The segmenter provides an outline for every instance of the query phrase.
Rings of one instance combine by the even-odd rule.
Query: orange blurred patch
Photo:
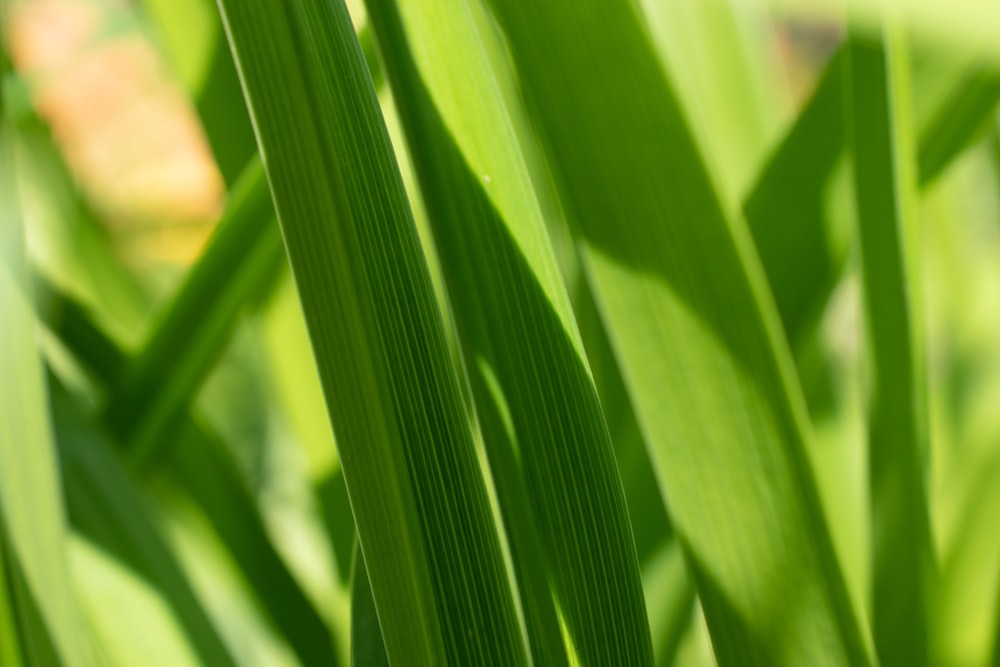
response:
[[[109,21],[131,10],[119,3],[78,0],[36,0],[15,6],[8,24],[8,42],[15,65],[31,84],[37,108],[49,123],[78,181],[132,260],[189,261],[198,253],[219,214],[225,190],[197,118],[157,52],[135,24],[110,32]]]

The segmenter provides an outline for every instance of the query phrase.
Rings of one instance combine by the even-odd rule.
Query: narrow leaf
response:
[[[610,438],[587,361],[515,131],[469,5],[462,0],[400,3],[389,0],[368,0],[367,5],[407,137],[437,247],[476,403],[482,418],[484,440],[505,521],[535,660],[541,664],[565,663],[555,605],[545,601],[551,577],[575,652],[582,664],[651,664],[652,654],[635,549]]]
[[[838,161],[844,153],[843,108],[844,53],[838,50],[825,69],[811,97],[763,169],[755,185],[745,200],[743,209],[788,338],[795,344],[819,315],[842,269],[847,248],[846,242],[835,245],[836,236],[829,234],[823,194]]]
[[[915,264],[914,167],[908,112],[908,60],[901,37],[891,25],[885,28],[884,44],[859,36],[852,37],[850,55],[851,92],[850,113],[870,372],[869,431],[873,566],[873,632],[879,657],[885,665],[921,666],[928,663],[928,592],[933,560],[923,465],[927,451],[926,377],[923,358]]]
[[[171,436],[171,427],[183,413],[229,341],[239,315],[247,303],[274,283],[283,262],[283,252],[262,167],[255,158],[247,167],[231,195],[224,214],[205,251],[186,275],[183,283],[152,326],[150,338],[120,373],[105,411],[105,421],[112,432],[129,450],[128,454],[135,462],[147,459]]]
[[[989,67],[979,67],[967,73],[957,87],[920,131],[918,164],[920,184],[925,187],[933,182],[968,144],[975,137],[990,126],[990,120],[1000,100],[1000,73]]]
[[[221,0],[224,18],[243,81],[321,377],[389,659],[406,665],[524,663],[524,650],[456,372],[449,359],[442,324],[408,204],[360,48],[343,3],[306,0],[279,3]]]

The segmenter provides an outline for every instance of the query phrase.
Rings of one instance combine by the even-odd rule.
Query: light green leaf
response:
[[[915,666],[929,664],[927,616],[933,564],[924,464],[928,450],[926,375],[916,262],[915,196],[916,168],[910,130],[907,50],[898,29],[890,24],[886,29],[884,45],[864,37],[852,36],[850,55],[851,90],[849,103],[870,372],[869,405],[869,451],[872,512],[873,586],[873,631],[878,654],[883,664]]]
[[[91,665],[93,656],[67,570],[65,555],[66,525],[46,407],[46,390],[35,342],[35,321],[25,263],[23,232],[20,217],[11,133],[0,89],[0,313],[4,314],[0,334],[0,453],[0,540],[3,544],[5,587],[14,617],[23,637],[46,635],[51,642],[55,661],[68,667]],[[30,638],[21,648],[28,665],[42,664]],[[0,82],[7,73],[6,57],[0,54]]]
[[[680,2],[668,0],[641,0],[639,4],[646,19],[652,40],[677,88],[678,95],[692,122],[692,128],[727,201],[738,201],[752,180],[759,163],[780,125],[774,48],[768,41],[767,25],[771,17],[745,0],[700,0],[696,2]]]
[[[742,220],[728,220],[671,88],[629,2],[572,3],[562,0],[494,0],[492,4],[507,38],[570,219],[577,225],[585,268],[658,470],[658,475],[703,604],[720,664],[870,664],[870,653],[833,549],[806,450],[808,437],[805,410],[771,298]]]
[[[222,0],[220,4],[244,85],[322,381],[388,655],[392,661],[410,665],[523,663],[526,656],[456,374],[448,355],[443,328],[405,194],[362,55],[345,7],[341,3],[303,0],[281,3]]]
[[[644,570],[644,589],[646,593],[647,608],[653,635],[656,664],[665,667],[674,664],[681,641],[692,623],[695,605],[695,592],[694,585],[687,571],[681,547],[676,540],[670,540],[655,556]]]

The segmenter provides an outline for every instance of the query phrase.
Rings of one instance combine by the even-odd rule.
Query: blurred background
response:
[[[3,42],[16,73],[3,82],[15,122],[19,176],[31,264],[41,287],[40,309],[78,305],[124,350],[139,349],[210,237],[254,145],[215,5],[209,0],[21,0],[3,16]],[[1000,3],[984,0],[900,1],[912,45],[914,126],[929,125],[944,100],[973,76],[986,83],[988,109],[974,137],[921,191],[921,303],[931,379],[931,507],[935,544],[944,575],[936,651],[942,665],[984,665],[996,639],[1000,560],[1000,118]],[[347,645],[348,588],[352,539],[335,450],[293,284],[280,256],[245,301],[190,409],[199,423],[219,437],[261,511],[266,529],[291,572]],[[729,205],[737,210],[755,185],[756,177],[808,101],[848,24],[870,25],[877,3],[855,0],[635,0],[646,15]],[[841,159],[825,187],[823,218],[831,243],[844,251],[845,269],[794,351],[813,417],[822,490],[849,578],[861,589],[866,575],[867,498],[857,265],[849,240],[853,220],[847,159]],[[242,665],[297,664],[201,510],[151,463],[143,480],[172,545]],[[92,626],[116,664],[194,665],[194,658],[178,622],[150,585],[85,538],[74,538],[71,565]],[[69,391],[98,407],[107,389],[74,359],[50,327],[42,333],[46,361]],[[676,664],[713,664],[705,631],[695,617]],[[388,93],[379,94],[405,170],[405,159]],[[364,31],[364,11],[351,2],[357,28]],[[656,577],[655,556],[644,564],[644,576]]]

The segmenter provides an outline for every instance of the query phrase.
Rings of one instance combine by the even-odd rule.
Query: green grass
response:
[[[15,667],[150,665],[857,665],[970,667],[1000,665],[1000,537],[993,527],[1000,481],[1000,316],[999,60],[982,33],[995,16],[960,4],[946,20],[925,2],[872,13],[856,3],[840,18],[778,3],[536,0],[223,0],[145,1],[107,15],[88,48],[99,49],[124,35],[145,40],[185,96],[227,193],[211,235],[190,265],[153,268],[123,242],[130,221],[91,181],[44,100],[50,76],[24,66],[17,17],[33,2],[5,4],[0,179],[0,665]]]

